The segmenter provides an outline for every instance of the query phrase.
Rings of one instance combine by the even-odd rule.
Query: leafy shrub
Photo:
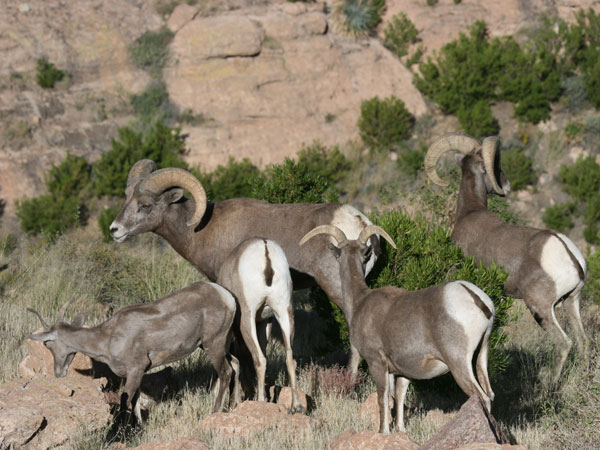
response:
[[[152,127],[148,135],[144,136],[128,127],[119,128],[119,140],[112,140],[112,150],[102,154],[101,159],[93,165],[93,193],[98,196],[123,196],[129,171],[133,164],[141,159],[152,159],[160,168],[167,167],[176,167],[188,169],[181,156],[185,149],[184,139],[181,135],[179,128],[169,128],[161,122],[157,122]]]
[[[55,84],[63,79],[66,74],[67,73],[56,68],[53,63],[51,63],[45,58],[41,58],[37,60],[36,71],[36,79],[39,86],[46,89],[54,88]]]
[[[41,233],[51,237],[55,237],[70,228],[86,222],[87,215],[87,209],[85,205],[86,198],[90,188],[90,168],[84,158],[68,154],[59,166],[53,165],[48,174],[45,183],[48,194],[29,199],[26,198],[16,202],[17,216],[20,220],[22,229],[27,233],[35,235]]]
[[[357,124],[360,131],[360,135],[363,141],[369,148],[377,150],[391,148],[410,136],[415,123],[415,118],[406,108],[404,102],[394,96],[381,100],[377,97],[362,102],[361,107],[361,113]]]
[[[586,226],[583,231],[584,238],[590,243],[596,245],[600,244],[600,196],[597,191],[596,194],[588,200],[583,211],[583,221]]]
[[[410,148],[404,151],[400,151],[398,154],[397,164],[400,169],[404,173],[409,176],[416,176],[419,171],[423,168],[424,158],[427,149],[422,146],[418,149]]]
[[[252,182],[253,197],[275,203],[315,202],[319,203],[337,201],[337,194],[330,189],[327,180],[310,171],[309,167],[306,163],[286,158],[282,164],[276,164],[266,169],[261,175],[254,178]]]
[[[563,94],[566,99],[566,105],[570,113],[576,113],[588,107],[589,103],[585,86],[582,76],[570,76],[562,81],[563,90]]]
[[[218,201],[230,198],[247,197],[251,197],[253,192],[253,180],[260,175],[260,171],[247,157],[238,162],[231,156],[226,165],[219,165],[214,171],[207,173],[199,173],[197,176],[201,182],[205,190],[210,201]]]
[[[410,46],[418,41],[417,37],[419,33],[411,20],[406,15],[406,14],[402,12],[393,16],[390,21],[384,32],[384,36],[383,45],[395,54],[398,58],[402,58],[408,54],[408,50]]]
[[[110,226],[116,217],[119,211],[119,207],[111,207],[103,210],[98,216],[98,225],[101,232],[102,236],[104,242],[112,242],[112,237],[110,233]]]
[[[166,28],[156,32],[147,32],[138,38],[130,48],[130,55],[133,62],[137,67],[147,70],[156,75],[164,65],[168,58],[168,46],[174,36],[173,32]]]
[[[600,249],[596,249],[593,253],[588,248],[588,253],[586,257],[587,269],[587,275],[583,295],[584,299],[589,299],[595,303],[600,305]]]
[[[149,85],[141,94],[135,94],[130,97],[130,102],[135,112],[139,117],[142,122],[151,124],[157,121],[164,121],[168,118],[170,105],[168,93],[165,84],[161,81],[152,81]]]
[[[489,103],[498,100],[507,100],[516,102],[515,116],[536,123],[548,117],[550,106],[549,102],[557,99],[561,92],[560,74],[557,69],[555,55],[545,47],[534,46],[522,47],[511,37],[488,39],[485,22],[477,21],[469,29],[469,35],[461,33],[458,39],[445,45],[435,57],[419,65],[420,74],[415,75],[414,83],[419,90],[439,104],[446,114],[457,114],[462,126],[466,131],[479,137],[498,129],[489,109]],[[483,121],[485,125],[479,125],[479,121]]]
[[[574,139],[585,131],[585,125],[579,121],[575,120],[569,122],[564,129],[565,134],[570,141]]]
[[[515,191],[523,189],[530,185],[534,184],[537,178],[532,166],[533,166],[533,162],[531,158],[527,157],[523,149],[514,148],[502,152],[502,167],[503,171],[510,182],[512,191]]]
[[[572,202],[567,202],[548,207],[543,215],[542,219],[548,228],[564,233],[571,229],[574,225],[572,216],[577,206]]]
[[[331,21],[336,31],[339,32],[352,35],[356,37],[366,36],[373,33],[377,25],[381,20],[381,15],[385,6],[385,0],[338,0],[334,3],[331,17]]]
[[[477,265],[471,257],[465,257],[462,252],[450,239],[450,230],[444,227],[433,227],[423,219],[413,219],[396,210],[376,214],[371,218],[375,224],[380,226],[388,232],[398,246],[397,251],[386,244],[374,270],[368,277],[368,284],[373,288],[388,286],[395,286],[410,290],[422,289],[452,280],[465,280],[473,283],[485,291],[494,302],[496,309],[495,325],[490,341],[489,363],[491,372],[502,370],[507,364],[508,356],[501,352],[500,347],[505,338],[500,327],[509,321],[508,311],[512,304],[512,298],[503,295],[503,286],[508,274],[501,268],[496,266],[484,267]],[[347,338],[348,334],[345,318],[336,306],[330,302],[329,306],[335,313],[329,321],[332,329],[339,329],[338,334],[344,344],[348,346]]]
[[[303,145],[297,155],[299,164],[305,164],[310,172],[323,178],[330,184],[336,183],[342,180],[353,167],[352,164],[340,150],[338,146],[328,149],[318,141],[309,146]]]

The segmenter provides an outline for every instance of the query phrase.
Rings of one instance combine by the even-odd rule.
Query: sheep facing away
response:
[[[83,328],[84,318],[80,313],[71,323],[64,322],[64,313],[72,300],[64,304],[58,314],[56,324],[48,325],[36,310],[27,309],[37,315],[43,326],[43,331],[29,335],[30,339],[42,341],[53,355],[55,377],[64,377],[76,352],[82,353],[97,361],[105,363],[117,376],[126,377],[121,402],[128,410],[132,407],[137,418],[141,421],[139,389],[144,371],[179,360],[189,355],[199,347],[204,349],[218,374],[219,386],[213,412],[224,411],[226,389],[237,389],[237,374],[239,370],[237,359],[228,353],[232,335],[231,331],[236,309],[235,300],[227,290],[214,283],[199,282],[156,301],[128,306],[114,313],[112,317],[97,326]]]
[[[348,240],[341,229],[328,225],[323,225],[315,228],[302,238],[300,245],[321,234],[329,235],[334,242],[326,246],[337,260],[344,294],[353,309],[343,312],[349,324],[350,340],[366,361],[377,388],[380,423],[379,432],[389,434],[388,397],[390,393],[395,397],[396,415],[396,427],[398,431],[405,431],[403,420],[403,406],[410,379],[431,379],[450,371],[457,383],[468,396],[479,395],[489,412],[494,396],[487,373],[488,352],[489,340],[494,320],[495,310],[492,300],[478,287],[466,281],[455,281],[415,291],[408,291],[390,286],[378,289],[369,289],[364,280],[363,261],[370,250],[366,244],[371,234],[376,233],[385,239],[395,248],[394,242],[384,230],[376,226],[369,226],[362,231],[357,240]],[[476,363],[477,380],[473,372],[473,357],[478,350]]]

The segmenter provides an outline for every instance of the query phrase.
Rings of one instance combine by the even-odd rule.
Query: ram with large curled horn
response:
[[[580,315],[580,298],[586,274],[586,263],[581,252],[569,238],[559,232],[509,224],[487,209],[487,194],[507,195],[510,191],[510,185],[500,167],[499,141],[497,137],[486,137],[482,143],[470,136],[460,133],[450,133],[440,138],[430,146],[425,159],[425,170],[431,180],[442,187],[448,184],[438,176],[436,165],[442,155],[450,150],[464,154],[461,161],[462,177],[457,200],[456,214],[451,238],[464,252],[484,264],[496,263],[504,267],[510,274],[503,288],[507,294],[523,299],[539,325],[553,336],[559,351],[556,358],[552,379],[557,382],[572,343],[557,320],[555,308],[561,304],[565,308],[580,351],[587,355],[588,346]]]
[[[495,311],[493,302],[481,289],[465,281],[455,281],[415,291],[409,291],[389,286],[377,289],[369,289],[364,280],[364,261],[370,251],[366,243],[371,235],[376,233],[385,239],[396,249],[393,239],[383,230],[375,225],[364,229],[356,240],[347,239],[343,231],[333,225],[321,225],[312,230],[302,238],[299,245],[305,245],[322,235],[334,242],[320,243],[335,257],[342,282],[342,289],[347,302],[343,311],[348,321],[350,341],[365,359],[377,388],[380,424],[378,429],[382,433],[389,433],[389,417],[388,398],[390,393],[395,398],[396,426],[397,431],[405,431],[403,416],[404,399],[411,379],[430,379],[450,371],[461,388],[468,395],[479,395],[489,412],[494,395],[489,380],[487,370],[489,340],[494,320]],[[473,363],[476,354],[477,379],[474,374]]]
[[[357,237],[363,228],[371,224],[367,217],[352,206],[334,203],[324,204],[301,203],[289,204],[271,204],[256,199],[236,198],[208,204],[205,192],[200,182],[188,171],[175,168],[157,170],[155,163],[149,160],[140,160],[131,168],[127,182],[125,204],[110,227],[111,236],[120,243],[131,236],[146,232],[154,232],[167,240],[175,250],[211,280],[216,280],[222,264],[233,249],[248,238],[259,237],[273,240],[283,248],[290,266],[294,288],[299,289],[318,284],[334,303],[341,307],[345,304],[339,274],[332,255],[318,243],[319,239],[303,247],[298,246],[301,237],[315,226],[326,224],[334,224],[344,230],[347,235],[353,238]],[[379,240],[377,236],[370,236],[369,243],[372,252],[366,264],[366,274],[373,266],[379,252]],[[359,362],[357,352],[353,350],[350,365],[355,372]],[[184,189],[191,193],[192,199],[184,198]]]

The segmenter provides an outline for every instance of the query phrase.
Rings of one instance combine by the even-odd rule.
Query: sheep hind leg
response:
[[[396,420],[396,431],[406,433],[406,429],[404,423],[404,404],[406,395],[410,382],[411,381],[403,377],[399,376],[395,381],[395,398]]]
[[[223,411],[225,407],[225,395],[231,384],[232,375],[234,375],[234,370],[230,361],[234,357],[227,354],[230,339],[226,337],[218,337],[209,342],[205,342],[204,348],[213,366],[217,372],[218,376],[217,382],[218,386],[217,394],[213,408],[213,413]]]
[[[480,346],[476,364],[477,380],[491,401],[494,401],[495,395],[491,387],[488,374],[488,363],[489,341],[492,330],[492,325],[491,323],[483,337]]]
[[[586,360],[589,355],[589,344],[583,326],[580,313],[580,300],[581,294],[584,284],[580,283],[568,296],[565,300],[563,304],[567,313],[570,326],[575,336],[579,351],[584,353]]]
[[[469,351],[466,355],[462,355],[446,363],[459,387],[470,397],[476,394],[480,398],[488,412],[491,412],[491,401],[489,396],[484,391],[475,377],[472,364],[474,351]]]
[[[263,352],[257,336],[256,311],[242,311],[240,323],[240,329],[245,343],[251,353],[257,376],[257,401],[265,401],[265,385],[266,363],[266,358]]]
[[[277,309],[273,309],[274,313],[279,324],[282,332],[286,354],[286,364],[291,390],[292,388],[292,403],[290,412],[304,412],[297,390],[296,375],[296,363],[293,357],[292,345],[294,333],[294,323],[293,312],[290,305],[283,311]]]
[[[379,416],[379,433],[388,434],[390,433],[390,429],[389,425],[390,421],[389,412],[389,373],[386,359],[382,355],[378,355],[373,359],[368,359],[367,361],[370,373],[376,385],[377,389]]]
[[[562,369],[572,346],[572,341],[566,334],[560,325],[555,314],[555,310],[556,302],[539,315],[534,312],[534,316],[541,327],[552,336],[557,348],[557,354],[554,359],[554,369],[545,370],[541,372],[541,376],[544,380],[549,378],[552,384],[558,383]]]

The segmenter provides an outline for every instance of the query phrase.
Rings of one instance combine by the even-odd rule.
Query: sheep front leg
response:
[[[124,403],[126,410],[130,410],[134,406],[133,411],[140,424],[142,420],[139,396],[139,392],[138,392],[144,372],[144,370],[136,367],[127,372],[126,381],[121,397],[122,407]],[[126,402],[122,402],[124,398]]]

